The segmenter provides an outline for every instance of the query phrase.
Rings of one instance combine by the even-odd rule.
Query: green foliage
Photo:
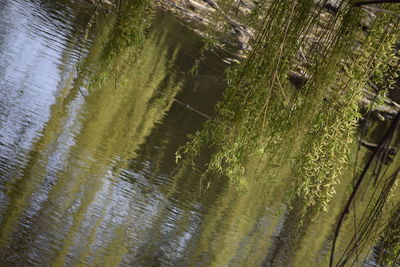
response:
[[[360,115],[358,111],[358,103],[363,95],[363,89],[367,87],[368,80],[372,78],[382,83],[387,80],[388,68],[399,60],[394,53],[394,45],[399,34],[398,23],[395,18],[386,15],[382,15],[377,17],[369,32],[366,36],[358,37],[355,31],[354,40],[360,42],[361,46],[353,52],[342,51],[340,55],[342,59],[340,63],[342,70],[334,78],[334,82],[331,86],[330,100],[327,105],[322,105],[321,110],[310,130],[308,139],[304,144],[304,150],[311,148],[306,155],[297,174],[299,181],[298,194],[304,198],[307,207],[316,206],[320,209],[327,210],[327,204],[335,192],[335,186],[339,181],[341,172],[348,162],[349,146],[353,139],[353,133]],[[353,21],[352,29],[356,27]]]
[[[230,68],[227,74],[228,88],[223,99],[217,106],[216,116],[207,122],[203,130],[193,135],[187,145],[177,153],[193,159],[205,148],[215,150],[207,170],[228,176],[231,180],[245,183],[249,176],[249,167],[271,172],[277,166],[282,169],[288,158],[297,158],[292,166],[294,171],[294,182],[298,195],[304,200],[305,208],[315,207],[319,210],[326,210],[329,201],[335,192],[335,186],[339,181],[340,174],[348,161],[349,148],[357,121],[359,119],[358,104],[367,81],[372,77],[377,80],[386,81],[388,72],[397,60],[392,51],[399,29],[397,19],[387,14],[378,14],[366,35],[359,26],[367,15],[362,9],[352,6],[352,1],[343,1],[337,14],[328,18],[321,15],[321,10],[313,1],[307,0],[288,1],[272,1],[267,10],[256,10],[248,16],[248,22],[255,30],[255,34],[250,43],[251,50],[240,65]],[[298,69],[307,76],[307,84],[296,91],[288,79],[293,69]],[[300,50],[305,51],[306,63],[300,64],[297,58]]]
[[[120,0],[118,3],[117,17],[110,33],[109,40],[102,53],[102,60],[105,66],[128,47],[142,47],[146,34],[146,30],[150,27],[154,11],[152,2],[149,0],[142,0],[128,1]],[[136,54],[132,55],[131,56],[130,60],[133,60],[139,55],[140,49],[138,49]]]
[[[199,154],[198,144],[204,142],[218,148],[209,165],[210,170],[221,172],[236,180],[241,179],[244,174],[244,164],[255,151],[263,151],[266,126],[266,122],[271,114],[269,105],[278,105],[270,100],[280,96],[283,91],[282,86],[288,84],[286,76],[295,57],[296,51],[299,45],[298,40],[303,33],[301,25],[310,23],[303,20],[305,13],[310,14],[313,4],[309,1],[302,1],[302,3],[294,3],[290,1],[276,1],[273,6],[278,12],[273,16],[265,16],[265,24],[269,25],[268,29],[263,29],[262,33],[256,36],[251,45],[253,49],[251,53],[242,64],[228,72],[227,79],[231,85],[225,94],[225,98],[217,107],[217,115],[213,120],[209,121],[203,131],[198,133],[187,146],[186,152],[190,152],[191,156]],[[287,25],[286,34],[282,35],[281,30],[281,25]],[[292,7],[292,13],[286,13],[288,7]],[[303,11],[294,13],[295,9]],[[273,107],[277,111],[278,106]]]

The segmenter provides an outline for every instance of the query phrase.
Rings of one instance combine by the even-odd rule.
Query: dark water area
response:
[[[343,202],[345,185],[338,186],[338,195],[331,203],[331,212],[299,228],[301,203],[287,203],[289,183],[283,179],[272,185],[255,181],[238,190],[223,177],[202,177],[201,171],[184,164],[176,169],[175,151],[188,140],[186,136],[200,129],[207,118],[200,113],[211,115],[226,86],[224,79],[225,65],[218,53],[208,52],[196,77],[188,74],[196,58],[200,57],[201,39],[193,32],[165,13],[157,11],[140,50],[132,46],[118,48],[118,54],[105,60],[103,55],[109,41],[105,38],[116,19],[114,15],[101,12],[91,21],[93,7],[84,1],[62,0],[0,0],[0,266],[293,266],[325,266],[332,237],[332,229]]]

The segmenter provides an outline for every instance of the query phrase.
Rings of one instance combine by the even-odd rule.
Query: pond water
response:
[[[84,1],[72,0],[1,0],[0,5],[0,266],[284,266],[322,266],[326,264],[335,220],[343,201],[343,187],[331,204],[332,211],[298,229],[300,208],[294,201],[288,209],[288,184],[283,180],[273,184],[250,182],[245,189],[239,190],[222,177],[202,177],[201,172],[185,165],[175,167],[175,150],[187,141],[187,135],[201,128],[206,119],[202,113],[212,115],[214,105],[224,91],[224,65],[218,53],[207,53],[196,77],[188,74],[196,58],[200,57],[201,39],[164,12],[157,11],[140,50],[133,45],[111,45],[116,39],[102,37],[110,35],[110,28],[116,19],[114,15],[101,11],[92,19],[93,6]]]

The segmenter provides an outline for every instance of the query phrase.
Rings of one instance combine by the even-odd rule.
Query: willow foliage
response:
[[[385,14],[372,15],[353,5],[355,1],[343,0],[336,15],[326,16],[319,5],[310,0],[275,0],[270,3],[267,9],[256,8],[247,18],[254,31],[254,36],[250,41],[251,50],[241,64],[229,69],[227,73],[228,88],[223,99],[217,106],[216,115],[207,122],[203,130],[193,135],[188,143],[178,151],[177,158],[186,157],[193,159],[205,148],[215,151],[208,166],[208,170],[226,175],[234,181],[245,183],[250,174],[249,166],[270,172],[287,164],[289,158],[294,159],[290,165],[293,170],[298,195],[304,200],[306,208],[316,206],[318,210],[325,210],[328,202],[335,192],[335,186],[339,181],[341,171],[348,161],[349,147],[358,118],[360,117],[358,103],[368,80],[372,77],[381,80],[389,68],[396,60],[393,51],[393,46],[399,35],[399,20],[395,17]],[[294,88],[289,79],[294,70],[306,77],[307,82],[299,89]],[[368,32],[364,32],[360,26],[367,20],[371,20]],[[298,57],[302,54],[302,63]]]
[[[138,47],[137,52],[131,56],[130,60],[134,60],[138,55],[146,37],[146,30],[150,27],[153,16],[154,10],[152,2],[149,0],[140,0],[134,1],[118,0],[116,3],[116,20],[112,26],[112,27],[107,44],[102,53],[102,58],[106,66],[115,57],[124,51],[127,47]]]
[[[330,199],[335,192],[335,186],[338,182],[342,170],[346,165],[350,151],[349,146],[353,139],[353,135],[359,115],[358,104],[363,95],[363,91],[367,86],[367,82],[372,78],[383,83],[383,78],[391,81],[395,73],[393,69],[398,70],[398,60],[393,47],[399,35],[399,22],[396,18],[385,15],[377,17],[366,36],[357,37],[357,30],[354,41],[360,42],[360,47],[353,49],[354,44],[349,44],[342,53],[337,75],[333,76],[334,80],[329,87],[324,87],[330,90],[329,101],[323,104],[317,116],[303,145],[304,150],[308,152],[303,159],[297,175],[300,181],[298,192],[305,199],[308,206],[318,205],[325,210]],[[387,72],[392,67],[392,73]],[[385,88],[390,89],[390,84]]]

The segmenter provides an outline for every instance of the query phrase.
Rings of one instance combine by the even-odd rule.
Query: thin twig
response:
[[[193,111],[202,116],[208,119],[211,119],[212,117],[192,107],[187,104],[182,102],[175,98],[174,97],[174,101],[178,103],[188,109]]]

